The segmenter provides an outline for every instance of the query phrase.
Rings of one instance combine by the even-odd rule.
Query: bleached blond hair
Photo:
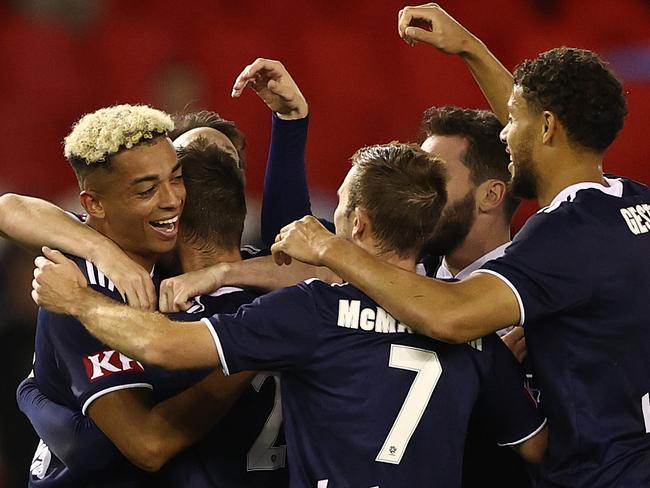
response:
[[[83,116],[73,127],[70,133],[64,140],[64,155],[71,163],[83,161],[88,166],[104,162],[113,155],[124,149],[128,149],[140,143],[168,133],[174,129],[174,123],[171,117],[164,112],[145,105],[135,105],[123,104],[97,110]]]

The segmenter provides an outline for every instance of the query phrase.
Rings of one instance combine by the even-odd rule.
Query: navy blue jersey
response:
[[[44,309],[39,309],[36,335],[34,372],[43,394],[57,403],[87,414],[87,409],[93,401],[105,394],[128,388],[153,388],[149,373],[142,364],[108,347],[90,335],[79,321],[70,316],[54,314]],[[141,486],[148,475],[136,468],[123,458],[118,458],[103,472],[103,476],[90,479],[68,469],[49,449],[45,444],[41,443],[37,449],[30,472],[30,486],[38,487],[55,486]],[[123,301],[119,292],[108,278],[90,262],[77,257],[71,257],[81,270],[91,288],[117,301]],[[115,457],[113,453],[96,452],[97,456],[109,455]]]
[[[563,190],[551,204],[530,218],[501,258],[486,264],[482,271],[494,274],[511,287],[519,302],[529,355],[532,359],[536,380],[542,391],[542,405],[549,418],[549,447],[542,468],[543,486],[597,487],[650,486],[650,298],[650,189],[638,183],[623,179],[608,179],[609,187],[591,183],[580,183]]]
[[[501,444],[519,443],[539,429],[544,422],[524,385],[523,375],[512,355],[496,336],[490,336],[466,345],[451,345],[413,334],[352,285],[328,285],[315,279],[259,298],[251,305],[244,305],[235,315],[219,315],[203,320],[212,332],[225,373],[254,369],[282,371],[282,395],[288,451],[291,487],[352,487],[356,488],[406,486],[459,486],[465,435],[472,408],[478,402],[490,415]]]
[[[214,487],[237,488],[259,487],[272,488],[285,488],[288,484],[288,471],[286,467],[286,448],[282,426],[282,414],[279,383],[280,379],[277,373],[260,372],[254,378],[250,386],[233,406],[230,412],[198,443],[169,462],[162,470],[158,478],[161,486],[190,486],[194,488]],[[185,313],[173,314],[170,318],[179,321],[193,321],[219,313],[235,313],[242,304],[248,304],[261,294],[260,290],[224,287],[212,295],[196,297],[192,306]],[[208,370],[165,372],[168,377],[164,382],[168,397],[197,382],[211,371]]]

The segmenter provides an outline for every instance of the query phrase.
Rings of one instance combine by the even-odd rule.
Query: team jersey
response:
[[[285,488],[288,483],[288,475],[281,409],[280,377],[278,373],[260,372],[254,378],[250,386],[233,406],[229,413],[198,443],[169,462],[158,475],[159,486],[190,486],[194,488],[222,487],[227,488]],[[196,297],[188,312],[170,315],[171,319],[178,321],[194,321],[220,313],[234,313],[243,304],[249,303],[261,294],[260,290],[223,287],[212,295]],[[208,374],[209,370],[161,372],[171,378],[160,382],[169,386],[162,393],[161,400],[191,386]]]
[[[608,187],[593,183],[582,183],[566,188],[545,208],[529,219],[502,258],[488,263],[479,272],[492,274],[504,281],[516,295],[537,382],[542,390],[542,405],[549,418],[549,447],[541,468],[542,486],[585,487],[631,487],[650,486],[650,325],[650,188],[623,178],[608,178]]]
[[[131,388],[153,389],[151,376],[142,364],[108,347],[90,335],[79,321],[70,316],[55,314],[39,308],[36,334],[34,372],[43,394],[57,403],[75,410],[81,410],[85,416],[93,401],[108,393]],[[114,460],[102,472],[102,476],[89,478],[69,469],[41,441],[36,451],[30,472],[30,486],[36,487],[61,486],[108,486],[123,487],[142,486],[149,474],[139,470],[123,458],[110,454]],[[76,257],[70,257],[79,267],[91,288],[112,299],[122,302],[122,297],[112,282],[90,262]],[[105,455],[99,447],[96,456]]]
[[[359,290],[348,284],[328,285],[316,279],[259,298],[251,305],[242,306],[235,315],[218,315],[204,320],[213,336],[225,374],[254,369],[283,372],[281,386],[291,486],[312,488],[434,486],[454,487],[460,485],[464,441],[471,410],[477,402],[489,413],[501,444],[516,444],[528,438],[542,428],[544,422],[524,385],[523,375],[513,356],[495,335],[464,345],[450,345],[412,333]]]

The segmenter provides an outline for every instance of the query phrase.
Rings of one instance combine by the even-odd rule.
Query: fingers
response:
[[[271,246],[271,252],[273,256],[275,263],[280,266],[283,265],[290,265],[293,259],[289,255],[282,251],[282,245],[285,244],[281,241],[277,242]]]
[[[240,73],[236,79],[232,89],[231,96],[235,98],[239,97],[247,85],[261,75],[273,79],[279,78],[281,76],[286,72],[283,65],[278,61],[261,58],[257,58],[253,63],[249,65]]]
[[[430,31],[419,27],[414,27],[410,26],[405,29],[405,38],[409,40],[411,45],[413,45],[418,42],[431,43],[434,34]]]
[[[54,263],[59,264],[66,263],[64,262],[69,261],[62,253],[57,250],[53,250],[46,246],[42,246],[42,251],[44,256]]]
[[[53,265],[54,263],[47,258],[43,256],[38,256],[34,261],[34,263],[37,269],[42,270],[45,266],[49,265]]]

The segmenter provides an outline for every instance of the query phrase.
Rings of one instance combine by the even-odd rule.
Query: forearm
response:
[[[330,239],[321,254],[321,261],[345,281],[350,283],[362,290],[397,319],[415,331],[445,342],[460,343],[481,337],[500,328],[501,314],[497,313],[490,315],[485,312],[492,307],[487,298],[476,299],[477,292],[465,283],[446,283],[430,278],[419,276],[415,273],[399,268],[372,256],[354,244],[343,239]]]
[[[5,194],[0,197],[0,235],[13,241],[25,247],[39,251],[41,247],[45,245],[92,261],[95,256],[97,248],[103,240],[108,240],[55,205],[41,199],[13,194]]]
[[[193,387],[177,395],[154,406],[147,416],[148,443],[154,458],[148,460],[152,468],[157,469],[178,453],[195,443],[210,429],[224,417],[246,389],[255,373],[244,372],[226,378],[220,371],[213,373]]]
[[[110,463],[119,453],[110,441],[89,418],[82,415],[80,411],[76,411],[54,402],[41,393],[34,379],[27,379],[20,384],[17,390],[17,400],[20,410],[27,416],[39,437],[43,440],[54,454],[69,468],[77,472],[87,472],[102,469]],[[101,457],[94,454],[98,452],[102,452]]]
[[[512,75],[478,38],[473,36],[466,41],[466,48],[460,55],[470,70],[477,83],[498,119],[505,125],[508,119],[507,102],[512,91],[513,83],[513,79]]]
[[[339,281],[337,277],[327,268],[309,265],[295,260],[288,266],[278,267],[270,255],[227,264],[223,268],[225,275],[223,282],[225,284],[255,287],[265,290],[274,290],[294,285],[307,279],[317,278],[327,282]]]
[[[210,333],[202,323],[198,322],[175,324],[160,313],[140,310],[117,303],[89,289],[85,289],[80,300],[76,300],[70,311],[91,333],[101,341],[122,352],[131,358],[170,369],[176,369],[219,366],[219,359],[213,345]]]
[[[283,120],[274,114],[271,139],[265,177],[261,218],[262,239],[269,246],[273,243],[275,236],[284,225],[311,213],[310,201],[305,168],[305,153],[308,125],[308,117],[295,120]]]

